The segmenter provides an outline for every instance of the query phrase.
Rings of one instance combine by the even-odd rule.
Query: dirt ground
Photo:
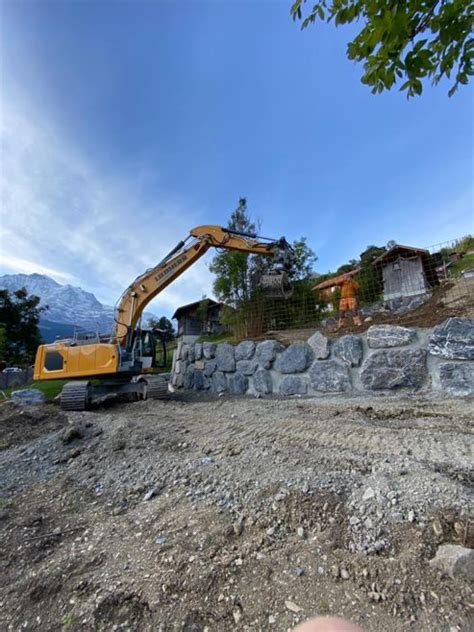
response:
[[[474,536],[469,518],[472,509],[473,437],[472,402],[375,398],[268,399],[192,398],[174,395],[172,400],[113,404],[85,413],[62,413],[52,403],[23,411],[8,403],[0,406],[0,479],[2,486],[0,505],[0,630],[157,630],[166,631],[291,630],[296,623],[314,615],[330,613],[348,617],[368,631],[466,631],[474,629],[474,598],[466,581],[443,576],[428,564],[440,542],[457,542],[472,547]]]

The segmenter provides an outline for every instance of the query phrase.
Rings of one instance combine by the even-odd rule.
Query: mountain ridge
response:
[[[29,293],[40,297],[40,306],[48,306],[48,310],[42,313],[40,317],[40,330],[44,340],[48,342],[53,340],[58,336],[67,336],[73,334],[76,327],[82,330],[98,330],[102,333],[107,333],[111,331],[114,323],[114,307],[102,304],[93,293],[85,291],[80,287],[67,284],[63,285],[46,275],[36,273],[30,274],[19,273],[0,276],[0,289],[6,289],[12,292],[24,287]],[[144,320],[154,315],[150,313],[144,313]]]

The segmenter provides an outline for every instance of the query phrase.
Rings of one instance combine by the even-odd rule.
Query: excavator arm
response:
[[[272,277],[279,280],[291,266],[291,248],[284,238],[277,240],[259,238],[255,235],[247,234],[212,225],[203,225],[192,229],[187,239],[181,242],[158,264],[137,278],[125,291],[119,300],[116,308],[115,321],[115,337],[121,346],[126,346],[146,306],[162,291],[208,251],[212,247],[275,257],[275,270]]]

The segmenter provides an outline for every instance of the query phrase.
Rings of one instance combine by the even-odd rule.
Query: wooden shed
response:
[[[429,250],[396,244],[391,248],[373,261],[373,266],[381,269],[383,281],[383,297],[385,301],[422,295],[427,293],[439,283]]]

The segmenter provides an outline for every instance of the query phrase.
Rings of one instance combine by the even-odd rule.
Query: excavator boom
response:
[[[290,247],[285,240],[258,239],[255,235],[247,234],[212,225],[202,225],[192,229],[187,240],[179,243],[158,265],[142,274],[125,290],[118,303],[116,310],[116,327],[115,334],[118,341],[121,345],[126,345],[130,334],[135,328],[146,305],[208,251],[212,247],[260,255],[277,257],[282,256],[290,251]],[[281,270],[270,276],[280,279],[284,271],[280,261]],[[192,242],[186,247],[188,241]],[[269,280],[268,285],[273,285]]]

